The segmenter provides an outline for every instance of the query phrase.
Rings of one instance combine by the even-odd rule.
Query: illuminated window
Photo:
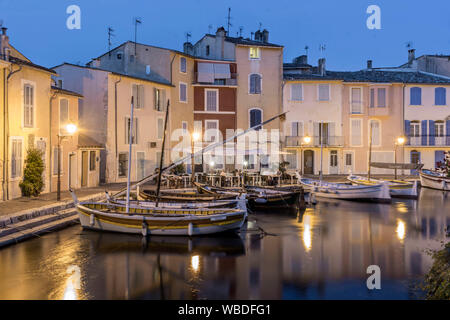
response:
[[[257,47],[250,47],[250,51],[249,53],[250,59],[260,59],[260,49]]]

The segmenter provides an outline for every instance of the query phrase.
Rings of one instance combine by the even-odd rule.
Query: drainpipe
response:
[[[120,76],[118,81],[115,81],[114,85],[115,87],[115,93],[114,91],[115,97],[115,176],[114,180],[116,181],[117,177],[118,163],[118,141],[117,122],[118,124],[117,117],[117,112],[118,114],[117,107],[117,87],[118,83],[122,80],[121,76]]]
[[[3,188],[3,200],[9,200],[9,173],[8,169],[9,163],[8,159],[9,155],[8,145],[9,135],[9,105],[8,101],[9,99],[8,88],[8,84],[9,80],[12,76],[14,74],[22,70],[22,66],[20,64],[18,70],[12,71],[6,76],[6,70],[4,70],[4,75],[6,77],[6,81],[4,81],[4,106],[3,129],[3,136],[4,140],[3,147],[3,182],[2,180]],[[12,70],[12,65],[10,69]]]
[[[49,111],[50,109],[49,116],[49,144],[50,148],[49,157],[49,167],[49,176],[48,174],[49,180],[49,192],[53,191],[52,190],[52,160],[53,154],[52,149],[53,151],[52,144],[52,116],[53,112],[52,107],[52,100],[56,98],[57,93],[55,93],[50,97],[49,102]]]

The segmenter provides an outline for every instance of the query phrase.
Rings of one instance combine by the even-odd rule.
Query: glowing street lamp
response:
[[[77,130],[77,126],[72,123],[70,123],[65,126],[64,134],[61,133],[61,132],[57,135],[58,139],[58,143],[57,148],[58,152],[57,175],[57,201],[60,201],[61,197],[61,145],[61,141],[65,138],[71,136],[75,134]]]
[[[405,143],[406,139],[404,136],[398,136],[395,141],[394,158],[394,162],[395,166],[394,171],[395,179],[397,179],[397,170],[396,166],[397,162],[397,146],[401,146]]]

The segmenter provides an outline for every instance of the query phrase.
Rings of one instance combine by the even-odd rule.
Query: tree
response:
[[[42,157],[42,153],[39,149],[33,148],[27,149],[27,156],[25,160],[24,174],[23,181],[21,181],[19,185],[23,196],[31,197],[32,196],[38,196],[44,188],[43,173],[45,168],[44,163]]]

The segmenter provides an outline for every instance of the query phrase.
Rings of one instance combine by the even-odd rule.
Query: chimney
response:
[[[293,59],[293,63],[296,64],[307,64],[307,55],[302,55],[300,56],[299,56]]]
[[[372,69],[372,60],[367,60],[367,69]]]
[[[318,61],[318,69],[319,75],[324,76],[326,75],[325,64],[325,58],[320,58]]]
[[[225,40],[226,32],[223,26],[219,28],[218,28],[216,32],[216,37],[215,42],[216,40],[215,53],[215,58],[222,60],[224,57],[224,42]]]
[[[255,32],[255,35],[254,40],[257,41],[263,42],[263,32],[259,30]]]
[[[183,45],[183,52],[190,55],[194,55],[193,54],[194,49],[192,43],[189,42],[185,42]]]
[[[7,61],[9,60],[10,50],[9,42],[9,38],[6,33],[7,29],[6,27],[1,27],[2,33],[0,37],[0,58],[1,58]]]
[[[268,43],[269,39],[269,33],[267,29],[264,29],[262,32],[262,38],[264,43]]]
[[[408,52],[408,64],[410,67],[415,59],[415,49],[409,49]]]

